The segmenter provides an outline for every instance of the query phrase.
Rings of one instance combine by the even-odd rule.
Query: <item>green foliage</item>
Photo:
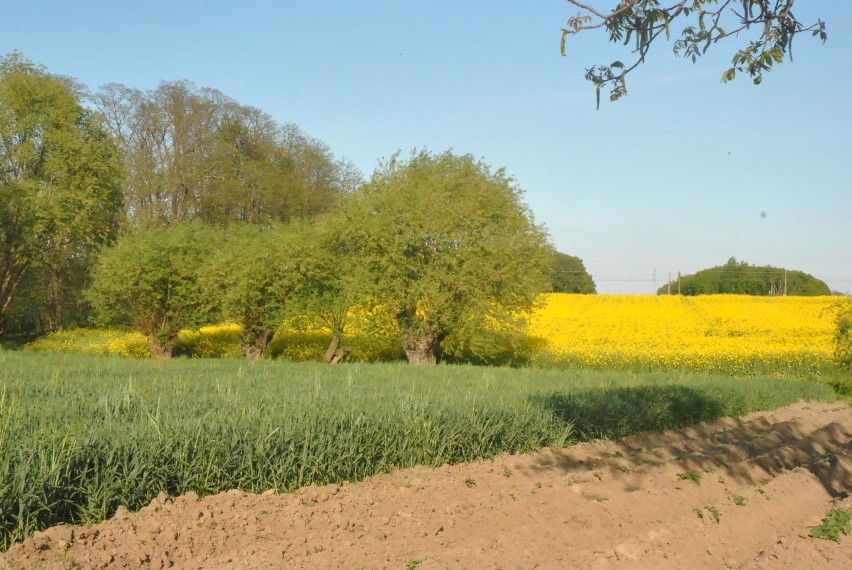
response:
[[[132,222],[165,224],[197,219],[219,227],[236,221],[265,225],[272,222],[307,218],[334,206],[340,195],[350,190],[360,179],[360,174],[348,163],[335,159],[326,145],[306,135],[293,125],[280,126],[268,115],[255,108],[242,105],[213,89],[196,87],[187,81],[162,82],[156,89],[145,92],[115,84],[105,86],[93,96],[93,102],[109,120],[109,127],[124,153],[127,178],[124,190],[127,215]]]
[[[59,328],[85,319],[80,302],[87,271],[97,250],[114,238],[121,220],[120,157],[100,118],[82,106],[77,86],[68,80],[50,74],[15,54],[0,60],[0,231],[0,335],[8,327],[41,331]]]
[[[458,331],[472,315],[498,318],[530,309],[537,294],[545,288],[549,260],[549,248],[544,230],[534,224],[529,210],[520,202],[521,192],[501,169],[493,173],[487,165],[468,156],[456,156],[449,152],[435,155],[419,150],[403,161],[397,154],[374,172],[371,181],[344,202],[334,221],[339,250],[351,255],[357,271],[351,283],[361,298],[375,299],[397,318],[403,347],[410,362],[434,362],[439,348],[448,335]]]
[[[717,266],[684,276],[659,288],[657,294],[669,293],[688,295],[719,294],[737,294],[761,296],[781,295],[802,296],[815,296],[830,295],[831,291],[826,283],[804,272],[768,266],[749,265],[746,261],[738,261],[732,256],[725,265]]]
[[[17,351],[0,354],[0,548],[33,532],[63,522],[94,523],[112,515],[120,504],[134,511],[148,504],[160,491],[175,496],[192,490],[204,496],[235,488],[257,493],[271,488],[286,491],[311,484],[342,483],[413,465],[435,466],[528,451],[608,434],[626,435],[650,429],[670,429],[692,423],[785,405],[803,399],[831,398],[831,390],[814,383],[743,381],[702,376],[560,372],[445,366],[414,369],[402,364],[330,366],[281,362],[185,359],[166,362]]]
[[[260,358],[276,330],[284,320],[284,312],[287,301],[284,281],[291,275],[283,263],[290,254],[286,241],[286,230],[279,226],[268,229],[253,225],[231,225],[226,232],[221,232],[221,247],[204,262],[199,271],[198,284],[203,291],[207,304],[207,312],[218,320],[226,320],[241,325],[240,346],[244,356]]]
[[[824,44],[827,39],[824,22],[818,19],[814,24],[804,25],[797,18],[793,10],[794,0],[778,0],[774,2],[760,2],[749,0],[719,2],[715,0],[677,0],[668,7],[661,7],[659,0],[644,0],[622,1],[610,12],[602,12],[578,0],[567,1],[582,11],[570,18],[562,31],[561,53],[565,57],[567,38],[584,31],[605,28],[611,42],[630,45],[636,59],[633,63],[626,65],[619,61],[586,69],[586,79],[595,84],[597,103],[599,108],[601,90],[608,85],[612,102],[627,94],[626,76],[644,62],[654,42],[663,35],[668,42],[673,28],[681,31],[681,37],[673,43],[674,55],[682,55],[694,63],[716,43],[730,37],[753,38],[734,54],[731,67],[724,72],[721,79],[723,83],[734,79],[737,72],[748,74],[756,85],[762,83],[763,75],[787,56],[792,60],[792,43],[798,34],[818,36]],[[721,24],[733,26],[725,30]]]
[[[852,372],[852,300],[844,299],[834,304],[832,308],[835,313],[835,326],[834,361],[841,367]]]
[[[587,271],[582,260],[580,258],[568,255],[554,250],[552,254],[553,258],[553,262],[551,272],[551,291],[558,293],[567,293],[592,294],[596,293],[596,286],[591,276]]]
[[[810,532],[810,537],[831,540],[839,543],[841,534],[848,535],[852,534],[852,509],[841,509],[839,508],[830,510],[819,525],[812,528]]]
[[[93,282],[86,294],[102,323],[131,325],[147,336],[152,353],[159,357],[170,357],[180,330],[202,324],[209,319],[207,299],[198,281],[201,266],[216,250],[220,235],[206,227],[194,223],[174,224],[166,229],[150,227],[134,229],[125,234],[112,246],[103,251],[93,272]]]

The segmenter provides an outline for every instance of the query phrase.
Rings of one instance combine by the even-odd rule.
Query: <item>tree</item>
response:
[[[68,314],[80,300],[87,270],[97,250],[114,238],[122,217],[120,156],[99,116],[83,108],[77,87],[68,80],[54,76],[15,53],[0,61],[0,335],[6,327],[24,283],[31,283],[30,298],[37,303],[47,330],[61,327],[73,316]]]
[[[242,356],[256,360],[262,356],[276,329],[282,324],[284,299],[275,291],[280,273],[276,257],[279,228],[265,229],[255,225],[231,225],[223,236],[220,248],[204,262],[199,272],[198,283],[204,294],[208,313],[215,318],[237,323],[242,326],[240,340]]]
[[[406,161],[397,154],[379,166],[368,183],[343,203],[337,221],[339,249],[352,256],[360,273],[353,282],[363,296],[377,301],[397,317],[403,349],[410,363],[435,363],[442,340],[466,322],[469,316],[513,314],[530,309],[538,293],[546,288],[550,249],[545,231],[534,223],[531,212],[520,201],[522,192],[502,170],[495,171],[468,155],[458,156],[448,151],[437,155],[415,150]]]
[[[241,105],[215,89],[197,88],[187,81],[161,83],[155,90],[144,92],[116,84],[105,85],[93,98],[94,103],[107,118],[112,132],[124,152],[127,174],[125,197],[128,219],[138,223],[151,222],[163,224],[199,219],[209,224],[222,226],[232,222],[266,223],[308,218],[333,207],[338,197],[360,180],[360,175],[348,162],[335,159],[326,145],[302,133],[295,125],[280,126],[268,115],[255,108]]]
[[[580,258],[568,255],[554,250],[552,254],[551,283],[551,291],[557,293],[596,294],[595,284]]]
[[[652,44],[663,34],[669,40],[673,28],[680,33],[680,38],[673,43],[674,52],[694,62],[713,45],[726,38],[743,36],[750,38],[744,46],[735,52],[731,66],[722,75],[722,83],[733,80],[738,72],[748,74],[755,84],[761,84],[764,74],[787,56],[792,60],[792,45],[796,36],[803,33],[819,37],[824,44],[826,40],[825,24],[822,20],[806,25],[799,21],[793,11],[795,0],[671,0],[671,6],[663,7],[659,0],[620,0],[611,11],[600,11],[577,0],[566,0],[581,10],[578,15],[570,18],[562,31],[561,53],[565,56],[568,37],[589,30],[603,28],[607,31],[610,41],[633,46],[635,60],[627,65],[619,61],[586,69],[586,79],[595,84],[598,107],[600,102],[600,92],[606,86],[610,88],[610,100],[615,101],[627,93],[626,76],[644,62]]]
[[[359,277],[354,269],[356,261],[344,247],[340,247],[335,225],[337,219],[333,216],[322,216],[310,223],[291,224],[289,252],[289,263],[284,268],[290,278],[282,281],[290,296],[289,316],[304,316],[330,333],[331,341],[324,355],[325,362],[333,364],[341,362],[351,351],[345,342],[350,322],[350,312],[359,300],[359,288],[354,280]]]
[[[140,227],[127,232],[114,244],[102,252],[93,271],[92,285],[87,291],[87,296],[103,324],[127,324],[135,327],[147,336],[152,353],[159,358],[170,358],[180,329],[203,324],[210,321],[209,305],[199,284],[200,267],[219,248],[221,233],[197,223],[179,223],[164,229],[156,227]]]
[[[243,355],[256,360],[262,356],[276,331],[286,319],[297,316],[311,319],[331,331],[332,338],[325,361],[337,363],[345,357],[346,351],[342,344],[350,303],[342,285],[347,273],[344,269],[346,262],[329,247],[330,242],[321,224],[295,221],[266,228],[250,225],[232,226],[227,229],[222,248],[204,264],[199,281],[208,301],[209,313],[242,326],[241,345]]]

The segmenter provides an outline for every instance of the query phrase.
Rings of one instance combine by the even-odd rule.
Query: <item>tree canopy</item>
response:
[[[551,291],[557,293],[596,294],[596,287],[591,275],[587,271],[582,259],[554,250],[552,254],[552,265],[550,273],[551,281]]]
[[[826,283],[804,272],[768,266],[755,266],[731,257],[725,265],[712,267],[680,278],[658,289],[658,294],[675,293],[686,295],[719,294],[738,294],[762,296],[781,295],[815,296],[832,294]]]
[[[166,228],[152,227],[140,227],[127,232],[111,246],[102,252],[93,271],[92,285],[87,291],[87,297],[95,309],[101,322],[105,324],[124,324],[133,326],[147,336],[152,354],[162,358],[170,358],[180,329],[204,324],[210,321],[212,312],[204,290],[199,284],[200,268],[220,247],[222,235],[198,223],[184,222]]]
[[[114,238],[122,218],[121,173],[120,156],[100,117],[83,107],[76,86],[68,80],[54,76],[16,54],[0,60],[0,334],[12,317],[36,319],[28,328],[42,331],[61,327],[74,318],[88,267],[96,250]],[[27,312],[19,301],[24,297],[32,304]]]
[[[812,23],[802,23],[794,12],[794,0],[671,0],[667,6],[656,0],[619,0],[612,10],[600,10],[578,0],[566,0],[580,11],[569,19],[562,29],[561,53],[566,56],[569,37],[590,30],[605,29],[610,41],[632,47],[633,60],[627,63],[619,61],[587,68],[585,78],[595,84],[598,106],[600,102],[600,92],[605,87],[610,88],[610,100],[615,101],[627,93],[626,76],[644,62],[652,45],[663,35],[668,41],[673,33],[681,35],[673,44],[674,53],[695,62],[718,42],[730,38],[745,39],[745,43],[733,55],[730,67],[725,70],[721,77],[722,82],[733,80],[737,73],[746,73],[756,85],[762,82],[764,73],[769,71],[787,57],[792,60],[794,39],[800,34],[817,36],[824,43],[826,39],[825,23],[819,19]]]
[[[111,131],[123,151],[127,175],[124,190],[127,217],[135,223],[152,222],[163,224],[198,219],[210,224],[223,225],[232,222],[266,223],[307,218],[332,207],[339,196],[351,190],[360,180],[360,175],[350,163],[336,159],[325,144],[306,135],[293,124],[280,126],[268,115],[255,108],[239,104],[215,89],[194,87],[189,81],[163,82],[155,90],[145,92],[116,84],[105,85],[91,99],[107,119]]]
[[[434,363],[442,341],[473,315],[503,315],[530,309],[537,294],[547,288],[550,249],[545,231],[533,222],[532,214],[520,200],[522,192],[502,170],[495,171],[469,155],[458,156],[448,151],[438,154],[415,150],[406,160],[398,153],[375,170],[369,182],[342,204],[337,222],[339,247],[353,256],[361,273],[354,281],[367,298],[371,298],[395,315],[400,329],[402,346],[410,363]]]

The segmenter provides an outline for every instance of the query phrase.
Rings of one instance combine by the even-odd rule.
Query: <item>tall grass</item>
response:
[[[650,429],[666,429],[723,416],[776,407],[801,399],[832,399],[831,389],[818,384],[781,380],[741,380],[685,375],[541,371],[442,366],[422,368],[398,364],[353,364],[334,367],[311,363],[228,360],[176,360],[167,362],[78,355],[0,351],[0,544],[4,547],[38,529],[62,522],[95,522],[112,515],[120,504],[137,510],[161,492],[176,496],[191,490],[203,495],[238,488],[256,493],[271,488],[288,491],[307,484],[352,481],[395,468],[460,462],[569,443],[591,437],[615,437]]]

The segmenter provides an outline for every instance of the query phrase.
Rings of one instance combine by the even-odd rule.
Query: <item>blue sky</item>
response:
[[[558,250],[581,257],[603,293],[651,293],[671,276],[723,264],[730,256],[756,264],[804,270],[826,281],[835,291],[852,292],[852,2],[813,0],[796,3],[799,19],[827,21],[828,43],[801,37],[795,46],[795,62],[785,61],[756,88],[747,77],[723,86],[719,80],[740,40],[722,43],[696,64],[673,57],[670,45],[660,44],[628,81],[629,96],[614,104],[604,100],[596,112],[593,87],[583,79],[584,67],[630,57],[595,32],[569,39],[568,58],[559,56],[560,27],[577,11],[563,0],[327,0],[241,1],[5,0],[0,21],[0,56],[15,50],[54,73],[73,77],[93,90],[109,82],[146,90],[165,80],[188,80],[200,87],[214,87],[241,103],[258,107],[281,123],[294,123],[369,174],[382,157],[416,148],[472,154],[514,175],[539,223],[545,223]],[[592,3],[605,8],[615,0]]]

